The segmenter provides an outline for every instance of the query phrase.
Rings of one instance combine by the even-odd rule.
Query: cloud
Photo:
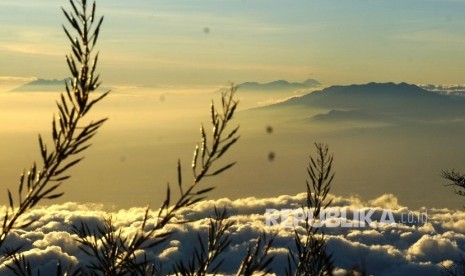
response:
[[[361,210],[373,210],[372,218],[376,227],[369,226],[353,228],[347,227],[323,228],[328,242],[328,250],[334,255],[334,262],[340,275],[354,267],[364,267],[368,274],[383,275],[431,275],[440,274],[443,265],[448,266],[465,251],[464,223],[465,212],[446,209],[428,209],[412,210],[399,204],[397,198],[390,193],[371,200],[364,201],[358,197],[339,197],[332,195],[333,203],[330,210],[334,212],[346,212],[350,222],[361,220],[353,215]],[[209,218],[213,215],[214,207],[225,208],[234,224],[228,231],[232,239],[232,243],[223,256],[226,261],[222,267],[222,273],[234,275],[250,242],[254,242],[263,231],[276,234],[274,247],[271,251],[275,258],[271,268],[276,275],[283,275],[283,263],[287,262],[287,248],[293,245],[293,229],[278,225],[266,227],[266,209],[275,209],[274,214],[279,216],[292,213],[289,209],[298,209],[305,200],[305,193],[293,196],[285,195],[272,198],[259,198],[251,197],[234,200],[226,198],[203,201],[189,209],[184,209],[177,215],[176,220],[189,220],[189,223],[168,225],[174,232],[170,239],[159,247],[145,252],[149,258],[162,262],[165,269],[170,269],[177,261],[190,258],[199,233],[205,242],[208,229]],[[31,260],[31,264],[43,274],[53,274],[56,263],[59,258],[65,266],[71,263],[85,264],[91,261],[79,248],[70,226],[84,222],[94,229],[103,223],[104,219],[111,216],[124,235],[132,235],[140,228],[144,213],[144,208],[134,208],[116,211],[106,211],[102,205],[70,203],[44,207],[39,207],[30,212],[23,220],[33,219],[34,223],[26,229],[14,231],[7,241],[7,245],[12,247],[22,245],[25,255]],[[383,225],[378,222],[382,217],[384,208],[390,209],[396,224]],[[154,224],[156,211],[150,214],[149,226]],[[0,268],[0,274],[8,273],[3,264]],[[297,227],[297,232],[302,233],[302,227]],[[420,220],[422,214],[427,221]],[[136,254],[142,256],[142,251]]]
[[[66,253],[62,251],[60,247],[56,246],[48,246],[43,249],[39,249],[35,248],[28,251],[24,253],[24,255],[30,263],[32,270],[32,275],[39,275],[38,273],[39,269],[41,275],[56,275],[57,260],[60,260],[62,267],[67,267],[72,264],[78,262],[77,258]]]
[[[37,43],[36,44],[16,43],[6,44],[0,45],[0,49],[8,52],[21,54],[32,55],[55,56],[63,56],[64,51],[62,51],[62,48],[55,47],[55,45],[45,45]]]
[[[456,243],[447,238],[446,238],[441,235],[430,236],[428,235],[424,235],[415,243],[409,248],[407,252],[410,259],[415,259],[421,261],[439,262],[445,260],[449,260],[453,259],[463,253],[458,247]]]
[[[10,76],[0,76],[0,92],[3,92],[8,91],[19,86],[35,80],[38,79],[34,77],[30,77]]]
[[[390,209],[398,209],[399,207],[397,198],[392,194],[386,194],[382,196],[373,200],[368,201],[369,204],[374,207],[378,207]]]
[[[27,77],[9,76],[0,76],[0,81],[2,84],[5,83],[23,83],[33,81],[37,79],[38,78],[32,77]]]
[[[421,84],[420,87],[426,90],[442,94],[452,95],[459,96],[465,96],[465,85],[461,84],[453,84],[443,85],[425,84]]]

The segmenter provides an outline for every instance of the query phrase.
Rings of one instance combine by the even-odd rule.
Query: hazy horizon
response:
[[[301,91],[285,90],[279,92],[243,91],[239,88],[236,96],[241,102],[234,123],[241,126],[241,138],[235,150],[226,159],[238,161],[237,166],[223,175],[208,181],[206,185],[217,187],[209,197],[214,198],[228,197],[235,200],[252,194],[258,197],[278,196],[283,194],[292,195],[304,191],[308,156],[313,153],[313,142],[327,142],[335,156],[335,168],[337,175],[332,191],[343,196],[358,195],[366,199],[392,193],[398,197],[401,203],[412,208],[427,207],[461,208],[463,203],[460,198],[453,195],[450,189],[444,186],[447,182],[440,177],[441,170],[450,168],[461,169],[465,163],[465,156],[455,149],[461,146],[465,131],[440,134],[435,129],[431,131],[419,124],[408,126],[389,127],[389,123],[351,122],[342,123],[316,121],[309,124],[306,120],[315,115],[328,113],[328,108],[284,110],[257,111],[255,107],[285,100],[293,96],[305,94]],[[217,103],[219,99],[219,87],[184,90],[180,88],[116,88],[94,113],[95,118],[108,117],[108,121],[97,136],[83,163],[73,170],[73,176],[64,186],[65,196],[57,201],[102,202],[117,208],[149,205],[156,207],[163,201],[164,194],[160,192],[166,184],[175,182],[177,158],[181,158],[187,180],[191,174],[189,168],[194,147],[199,141],[199,123],[209,124],[209,106],[212,100]],[[51,117],[55,110],[54,101],[59,94],[55,92],[0,92],[0,123],[4,126],[0,136],[3,155],[1,172],[9,188],[13,189],[19,174],[34,158],[38,158],[37,132],[48,138]],[[28,115],[27,110],[35,109],[33,119]],[[325,86],[309,87],[309,91],[318,90]],[[276,158],[270,161],[267,156],[272,152]],[[274,129],[270,135],[266,129],[270,126]],[[456,128],[445,125],[444,130]]]

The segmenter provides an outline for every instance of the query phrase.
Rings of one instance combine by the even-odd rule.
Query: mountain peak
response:
[[[288,85],[291,83],[285,80],[278,80],[276,81],[275,81],[267,83],[269,85]]]
[[[63,90],[65,83],[65,81],[69,79],[70,78],[60,80],[56,79],[47,79],[39,78],[37,79],[32,81],[14,89],[10,91],[13,92],[20,92],[33,91],[37,92],[50,91],[59,91]]]
[[[382,110],[390,112],[392,111],[413,112],[414,109],[422,109],[426,110],[439,107],[454,106],[465,103],[465,99],[463,100],[425,90],[415,85],[403,82],[399,83],[388,82],[382,83],[371,82],[364,84],[343,85],[333,86],[310,93],[300,97],[295,97],[284,102],[274,105],[275,106],[291,106],[295,105],[342,110]]]
[[[383,95],[402,94],[406,95],[411,94],[430,94],[430,92],[423,89],[415,85],[406,83],[405,82],[399,83],[388,82],[384,83],[371,82],[366,84],[354,84],[346,86],[341,85],[328,87],[320,91],[322,93],[329,93],[327,94],[336,93],[346,93],[360,95],[371,96],[383,94]]]
[[[266,83],[250,82],[246,82],[238,85],[239,90],[248,90],[261,91],[265,90],[270,92],[279,91],[288,91],[293,90],[306,89],[316,87],[321,84],[317,81],[312,79],[308,79],[301,83],[297,82],[290,82],[286,80],[278,80]]]
[[[303,82],[301,83],[309,86],[318,86],[322,84],[316,80],[312,79],[308,79]]]
[[[70,80],[71,80],[71,78],[59,79],[48,79],[38,78],[34,80],[18,87],[14,89],[10,90],[10,92],[59,92],[64,91],[65,87],[65,83]],[[97,90],[98,91],[104,90],[108,90],[108,88],[99,87]]]

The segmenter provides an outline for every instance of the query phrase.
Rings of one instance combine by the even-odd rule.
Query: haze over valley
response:
[[[234,173],[227,173],[210,182],[217,187],[211,196],[239,198],[252,194],[262,197],[302,192],[306,173],[305,168],[314,142],[324,142],[329,144],[336,157],[335,166],[337,177],[333,188],[334,193],[347,196],[358,195],[364,198],[372,198],[387,193],[395,194],[402,203],[414,208],[425,206],[459,208],[462,204],[460,199],[452,197],[440,176],[441,170],[451,168],[461,169],[460,164],[465,164],[465,156],[460,153],[465,133],[465,98],[426,90],[415,85],[404,83],[373,83],[343,86],[324,86],[313,80],[292,83],[283,80],[267,83],[249,83],[238,84],[237,98],[241,101],[235,121],[241,126],[241,141],[229,158],[239,161]],[[96,113],[96,116],[106,116],[111,119],[98,136],[86,160],[65,187],[66,193],[62,200],[76,200],[86,202],[100,201],[119,207],[128,207],[144,203],[156,204],[162,200],[163,195],[157,192],[168,182],[175,181],[177,157],[181,158],[187,175],[194,146],[199,142],[199,127],[201,122],[208,123],[209,105],[212,99],[218,103],[220,91],[227,88],[206,87],[195,90],[153,87],[114,87],[112,94]],[[0,118],[5,127],[2,132],[3,161],[2,173],[13,185],[16,180],[18,171],[38,152],[35,148],[36,132],[47,133],[57,93],[37,92],[37,81],[0,93],[3,114]],[[29,155],[15,155],[14,152],[26,149]],[[32,118],[26,115],[30,108],[37,110]],[[43,86],[51,90],[49,82],[43,80]],[[57,91],[64,81],[55,81]],[[35,87],[28,91],[31,84]]]

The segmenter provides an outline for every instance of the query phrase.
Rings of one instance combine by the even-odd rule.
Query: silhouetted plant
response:
[[[368,275],[367,270],[366,272],[366,267],[364,259],[363,258],[361,262],[359,265],[355,265],[350,268],[349,269],[346,273],[345,276],[364,276]]]
[[[444,275],[453,276],[461,276],[465,275],[465,259],[463,256],[459,256],[461,257],[453,262],[452,266],[448,267],[443,266],[442,274]]]
[[[233,224],[233,221],[227,221],[227,214],[226,209],[219,211],[215,206],[215,217],[210,219],[207,240],[205,241],[200,234],[197,234],[197,241],[196,246],[194,249],[193,256],[189,261],[183,260],[178,261],[174,268],[175,275],[192,276],[203,276],[209,274],[217,274],[224,260],[218,258],[228,247],[230,245],[231,241],[230,235],[226,233]]]
[[[21,276],[32,276],[32,272],[30,263],[25,257],[23,254],[10,254],[11,258],[11,262],[10,264],[6,264],[6,266],[14,275]]]
[[[453,186],[455,194],[462,196],[465,196],[465,175],[462,174],[457,171],[453,170],[447,171],[449,170],[444,170],[442,173],[442,177],[447,180],[451,181],[452,182],[446,185],[451,186]]]
[[[10,254],[11,262],[5,265],[15,276],[33,276],[32,268],[30,263],[28,259],[21,252],[20,254]],[[75,264],[71,263],[63,270],[62,264],[60,260],[57,261],[56,271],[55,275],[58,276],[66,275],[67,276],[78,276],[82,275],[82,271],[73,269]],[[39,269],[35,275],[40,275],[40,271]]]
[[[443,170],[442,173],[442,177],[451,182],[445,185],[452,186],[456,194],[460,196],[465,196],[465,176],[459,172],[455,170]],[[448,275],[465,275],[465,260],[463,256],[460,256],[459,260],[455,260],[453,265],[448,268],[443,266],[443,274]]]
[[[295,251],[289,247],[288,264],[284,274],[289,275],[332,275],[333,267],[332,255],[327,253],[326,246],[326,240],[323,231],[319,231],[320,228],[313,225],[320,216],[321,212],[331,204],[332,200],[326,200],[334,177],[332,170],[333,157],[329,152],[328,146],[324,144],[315,143],[316,151],[316,157],[311,156],[307,170],[310,181],[306,180],[307,194],[306,205],[302,207],[304,214],[304,235],[302,238],[296,229],[294,231]],[[309,212],[313,215],[309,218]]]
[[[235,224],[231,221],[225,221],[227,217],[226,209],[220,212],[215,208],[215,216],[210,220],[207,241],[199,234],[197,234],[197,239],[191,260],[182,260],[178,261],[174,268],[175,275],[190,276],[194,276],[215,275],[219,273],[224,260],[220,256],[225,253],[231,242],[230,235],[226,232]],[[238,270],[237,275],[242,275],[246,276],[253,275],[265,275],[271,271],[269,267],[275,257],[268,255],[273,243],[275,237],[269,238],[264,232],[262,235],[257,238],[255,243],[252,243],[248,246],[246,254]]]
[[[250,244],[248,248],[245,256],[238,270],[237,275],[249,276],[254,275],[263,275],[270,274],[271,270],[270,266],[274,259],[274,257],[269,254],[273,244],[274,240],[274,236],[268,237],[264,231],[261,236],[259,236],[254,244]]]
[[[102,226],[98,226],[97,229],[92,229],[86,224],[81,222],[80,226],[73,226],[73,232],[79,236],[78,241],[80,244],[79,248],[87,255],[95,259],[85,267],[80,267],[80,270],[87,273],[103,275],[122,275],[129,272],[140,275],[147,275],[149,271],[156,272],[155,268],[148,264],[147,260],[140,262],[138,261],[135,254],[134,245],[140,238],[140,234],[137,234],[131,239],[122,234],[122,230],[115,227],[112,218],[107,218],[104,222]],[[150,248],[162,242],[168,233],[160,233],[157,237],[158,239],[145,247],[139,246],[140,249]],[[140,232],[144,232],[145,225],[148,219],[148,209],[144,217]]]
[[[95,259],[88,268],[100,272],[104,275],[114,275],[137,274],[142,264],[146,267],[147,263],[138,263],[135,252],[142,249],[150,249],[165,241],[173,232],[163,230],[180,209],[190,206],[205,198],[205,194],[215,187],[197,189],[198,185],[202,179],[219,174],[234,166],[235,162],[220,167],[211,172],[215,163],[240,139],[236,134],[239,126],[227,133],[227,125],[232,119],[238,103],[234,98],[236,88],[232,84],[230,90],[222,94],[222,108],[219,112],[213,103],[211,104],[212,136],[209,140],[205,130],[201,125],[201,144],[196,146],[193,156],[192,164],[193,176],[192,182],[187,188],[183,186],[180,160],[178,160],[178,185],[180,196],[171,206],[171,191],[169,183],[166,192],[166,197],[156,215],[157,221],[149,230],[147,225],[149,217],[150,209],[146,209],[145,215],[140,230],[131,238],[121,235],[121,230],[114,229],[111,223],[107,223],[103,228],[93,231],[83,223],[80,227],[75,227],[74,232],[80,237],[76,240],[81,244],[80,248],[88,255]],[[213,260],[209,259],[201,265],[209,266]],[[205,261],[202,257],[198,261]],[[215,244],[221,248],[220,244]]]
[[[34,222],[32,220],[24,223],[18,223],[19,218],[43,200],[61,197],[64,193],[57,191],[62,183],[71,176],[67,172],[84,158],[78,155],[90,147],[89,141],[107,119],[102,119],[85,123],[82,121],[95,104],[104,98],[109,92],[104,93],[95,98],[90,95],[100,86],[99,77],[96,73],[98,54],[93,55],[93,50],[96,44],[103,18],[95,22],[95,3],[88,10],[87,1],[83,0],[78,4],[71,0],[72,12],[63,11],[73,30],[77,33],[77,38],[73,38],[67,28],[63,27],[72,45],[72,54],[65,57],[71,73],[72,78],[66,82],[66,93],[63,93],[57,102],[58,116],[52,119],[52,145],[49,149],[40,134],[38,138],[42,164],[33,163],[30,169],[20,176],[17,199],[14,199],[12,192],[8,190],[9,204],[1,219],[0,247],[1,249],[9,233],[14,229],[25,228]],[[19,257],[15,260],[23,263],[24,259]]]

